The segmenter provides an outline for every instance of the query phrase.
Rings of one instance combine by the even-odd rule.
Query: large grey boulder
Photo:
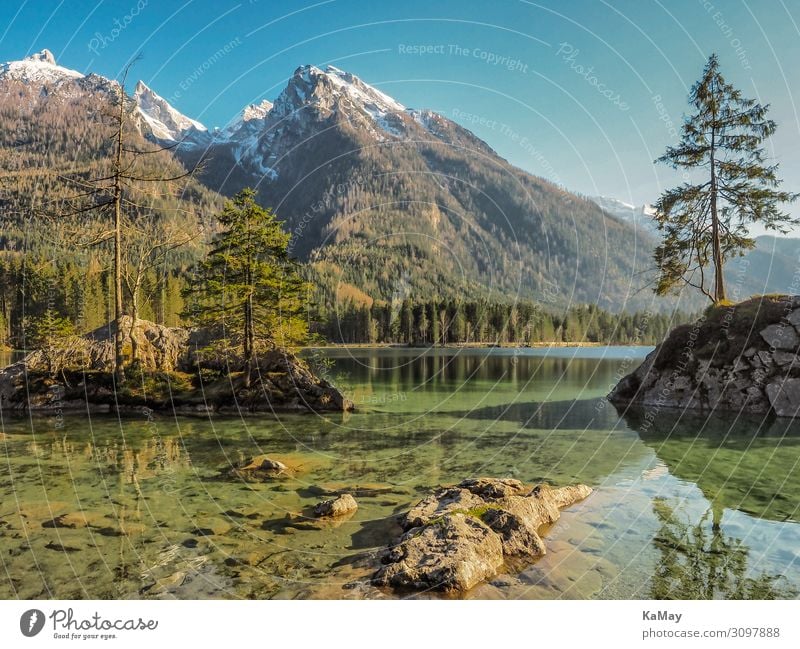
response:
[[[800,342],[800,338],[792,324],[788,322],[769,325],[760,331],[760,335],[768,345],[772,348],[780,350],[796,350]],[[790,315],[795,319],[793,311]]]
[[[642,425],[650,426],[662,409],[721,411],[796,417],[800,410],[800,296],[765,296],[752,299],[737,305],[713,307],[697,322],[676,327],[662,343],[656,347],[634,371],[621,379],[608,396],[609,400],[620,406],[639,406],[645,409],[650,420]]]
[[[582,485],[554,489],[546,485],[530,486],[513,479],[478,478],[464,481],[456,486],[439,489],[418,503],[399,520],[405,533],[381,555],[382,566],[373,577],[373,582],[378,585],[399,588],[465,591],[492,577],[510,560],[532,560],[545,554],[546,548],[538,532],[558,520],[562,509],[587,497],[593,491],[588,486]]]
[[[786,378],[767,384],[766,390],[770,403],[776,415],[788,417],[797,417],[800,409],[800,378]]]

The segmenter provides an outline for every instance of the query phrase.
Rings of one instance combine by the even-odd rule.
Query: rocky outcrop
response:
[[[58,353],[57,372],[46,350],[32,352],[23,360],[0,371],[0,408],[7,410],[56,411],[79,410],[107,411],[114,409],[146,408],[187,413],[206,413],[210,411],[261,412],[294,410],[329,411],[353,410],[353,404],[328,382],[314,375],[305,363],[289,351],[276,348],[261,354],[249,373],[232,371],[226,362],[216,367],[199,363],[195,348],[199,333],[139,320],[131,333],[131,318],[121,319],[126,357],[131,356],[131,336],[135,342],[138,364],[126,372],[132,379],[121,386],[116,385],[111,375],[116,327],[113,322],[82,337],[73,337]]]
[[[8,366],[0,371],[0,407],[7,408],[10,404],[14,403],[25,387],[27,372],[26,364],[21,361]]]
[[[608,396],[609,400],[621,406],[644,406],[653,421],[661,408],[671,408],[763,414],[771,413],[783,417],[800,417],[800,296],[764,296],[731,306],[712,307],[697,322],[675,328],[666,339],[651,352],[637,369],[620,380]]]
[[[325,380],[315,376],[305,364],[293,354],[285,350],[275,349],[260,356],[257,366],[251,376],[250,385],[244,386],[241,381],[234,384],[235,401],[225,403],[225,396],[219,406],[223,409],[232,405],[238,410],[244,410],[253,412],[279,410],[305,410],[318,411],[322,410],[345,411],[353,409],[353,404],[342,395],[338,390]]]
[[[139,318],[132,332],[133,319],[128,316],[124,316],[120,319],[126,352],[130,355],[131,347],[135,342],[137,349],[137,357],[142,368],[151,371],[174,371],[186,366],[189,361],[188,349],[189,331],[179,327],[168,327]],[[103,371],[113,367],[114,339],[116,335],[116,320],[81,337],[73,337],[59,354],[59,365],[66,367]],[[46,371],[48,367],[47,353],[43,351],[34,351],[25,358],[26,369],[34,371]]]
[[[372,578],[376,585],[419,590],[464,591],[492,577],[508,562],[528,562],[546,553],[546,547],[539,534],[542,527],[554,523],[560,516],[560,510],[587,497],[593,491],[585,485],[557,488],[544,485],[530,486],[513,479],[478,478],[465,481],[456,486],[439,489],[412,508],[400,521],[404,534],[380,556],[383,565]]]
[[[388,563],[375,575],[374,582],[379,585],[405,589],[453,591],[465,591],[494,576],[503,565],[503,550],[500,537],[477,518],[460,513],[446,515],[435,524],[413,529],[404,536],[399,544],[392,548],[383,559]]]
[[[129,316],[124,316],[120,319],[125,347],[135,344],[137,348],[137,356],[143,368],[148,370],[169,371],[179,370],[186,366],[189,360],[188,349],[190,331],[179,327],[168,327],[138,318],[131,332],[133,321]],[[116,322],[114,321],[89,333],[85,337],[88,343],[86,367],[99,370],[110,368],[113,361],[114,346],[113,342],[116,335]]]

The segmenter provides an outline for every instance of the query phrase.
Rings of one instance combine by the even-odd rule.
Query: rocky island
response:
[[[706,411],[733,411],[741,413],[770,414],[781,417],[797,417],[800,412],[800,296],[772,295],[758,297],[733,305],[715,305],[694,323],[682,325],[673,329],[667,338],[651,352],[635,371],[621,379],[608,396],[611,402],[620,406],[642,406],[649,409],[645,417],[652,422],[663,407]]]
[[[353,404],[327,381],[314,375],[308,366],[292,352],[277,347],[259,356],[249,375],[219,362],[201,362],[197,351],[202,345],[203,331],[165,326],[139,319],[133,328],[131,318],[126,316],[121,319],[125,340],[137,349],[137,360],[129,369],[130,378],[121,385],[115,385],[113,371],[115,324],[102,327],[83,336],[75,336],[68,345],[60,344],[57,352],[42,348],[0,371],[0,410],[10,411],[65,412],[70,411],[95,412],[124,411],[144,408],[188,414],[233,411],[239,412],[302,411],[344,411],[353,409]]]

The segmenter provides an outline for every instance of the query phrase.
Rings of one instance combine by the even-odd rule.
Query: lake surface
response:
[[[437,486],[476,476],[506,476],[561,485],[584,482],[596,490],[587,500],[567,510],[544,537],[549,553],[521,573],[507,574],[466,594],[473,598],[795,598],[800,588],[800,425],[785,420],[685,417],[661,411],[654,426],[644,427],[642,413],[619,414],[603,397],[615,382],[640,362],[649,349],[615,347],[572,349],[338,349],[308,354],[330,358],[325,373],[356,402],[356,413],[201,418],[129,416],[3,418],[0,449],[0,596],[7,598],[354,598],[398,596],[366,584],[372,570],[368,558],[398,531],[392,518]],[[260,452],[300,467],[297,476],[265,483],[246,483],[221,477],[221,469]],[[286,519],[342,488],[356,494],[360,509],[347,521],[314,527]]]

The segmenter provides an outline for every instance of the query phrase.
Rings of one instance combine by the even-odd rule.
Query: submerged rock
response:
[[[199,537],[222,535],[227,534],[231,529],[231,525],[226,521],[220,518],[211,518],[209,519],[203,519],[195,522],[195,527],[189,532],[192,536]]]
[[[82,549],[80,548],[69,546],[59,543],[53,541],[49,541],[44,547],[48,549],[63,553],[71,553],[78,552]]]
[[[246,471],[257,471],[278,472],[283,472],[287,470],[287,466],[280,461],[272,459],[265,455],[260,455],[246,461],[240,468],[239,470]]]
[[[333,499],[325,500],[317,504],[314,509],[315,516],[320,517],[336,517],[350,514],[357,510],[358,505],[354,497],[349,494],[343,494]]]
[[[90,524],[88,517],[84,513],[78,512],[70,512],[72,513],[63,514],[42,523],[42,528],[66,528],[71,529],[88,527]]]
[[[771,414],[783,417],[798,417],[800,413],[800,296],[762,296],[731,306],[717,306],[709,308],[703,317],[694,323],[676,327],[663,342],[654,349],[637,369],[620,380],[608,396],[612,403],[622,406],[645,406],[651,425],[662,408],[693,409],[703,411],[735,411],[740,413]]]
[[[230,477],[241,478],[247,480],[254,480],[267,479],[289,474],[290,470],[284,463],[262,454],[248,459],[224,471]]]
[[[465,591],[482,582],[492,578],[508,560],[532,560],[546,553],[546,547],[538,533],[541,528],[558,520],[561,509],[587,497],[593,491],[586,485],[558,488],[541,485],[532,488],[517,480],[507,479],[480,478],[465,481],[454,487],[442,488],[425,498],[399,520],[405,533],[381,556],[382,567],[372,577],[376,585],[415,589],[429,589],[445,591]]]

